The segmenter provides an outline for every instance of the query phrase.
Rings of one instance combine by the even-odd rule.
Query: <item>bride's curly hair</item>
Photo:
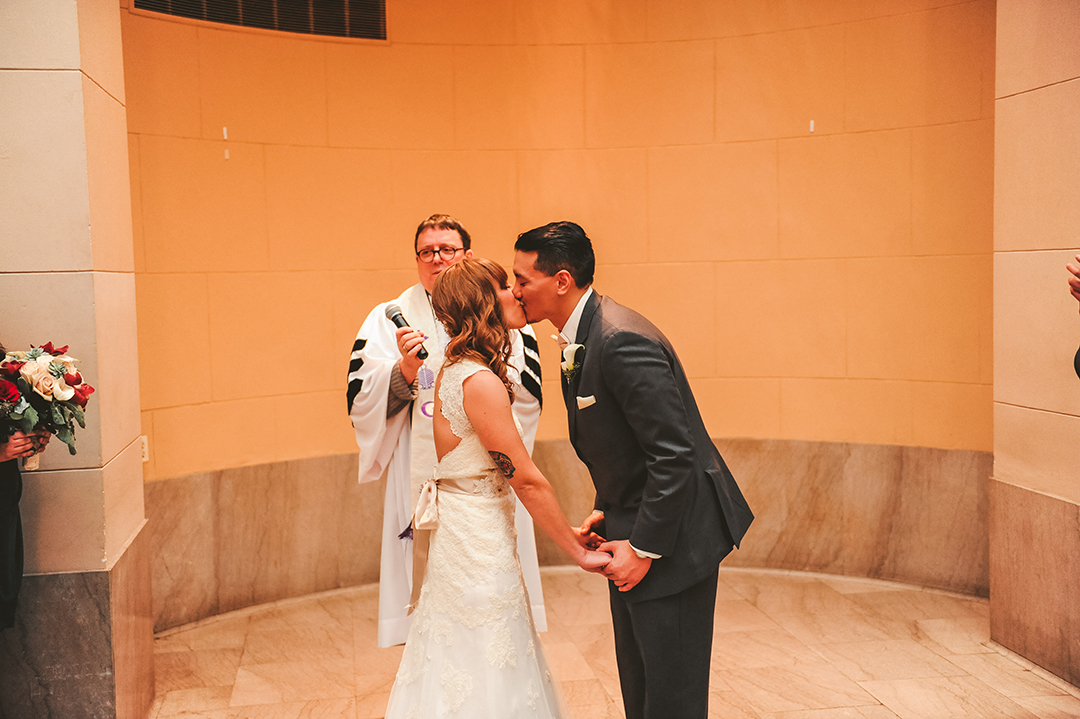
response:
[[[442,271],[435,280],[432,295],[432,303],[436,316],[444,325],[450,338],[444,354],[447,366],[465,359],[471,359],[487,366],[503,381],[512,402],[514,397],[514,390],[508,378],[507,367],[511,354],[510,333],[496,289],[506,287],[507,275],[504,269],[495,262],[482,258],[466,258]]]

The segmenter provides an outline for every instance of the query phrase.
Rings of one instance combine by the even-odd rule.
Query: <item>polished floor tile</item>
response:
[[[1060,719],[1080,717],[1080,691],[991,642],[986,601],[894,583],[784,571],[725,569],[720,574],[715,618],[709,719]],[[376,648],[377,586],[364,586],[249,608],[164,632],[155,639],[156,698],[148,719],[382,719],[403,648]],[[542,571],[550,630],[541,636],[553,672],[559,679],[572,719],[623,719],[604,579],[569,568],[547,568]]]

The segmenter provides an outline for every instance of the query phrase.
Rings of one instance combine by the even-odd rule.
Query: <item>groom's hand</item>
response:
[[[607,552],[612,555],[612,559],[603,570],[603,574],[610,580],[614,582],[620,591],[625,592],[634,588],[644,577],[651,567],[652,558],[640,558],[630,545],[629,540],[620,540],[602,543],[598,549],[603,552]]]
[[[573,528],[573,531],[577,538],[580,544],[588,549],[597,549],[605,542],[605,538],[595,532],[598,526],[602,527],[604,519],[604,513],[594,510],[591,515],[587,518],[579,528]]]

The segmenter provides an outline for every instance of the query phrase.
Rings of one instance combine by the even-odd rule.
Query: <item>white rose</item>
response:
[[[32,384],[34,391],[47,400],[52,401],[58,380],[48,373],[47,368],[44,373],[35,378]]]
[[[42,365],[36,361],[32,361],[24,363],[19,371],[22,377],[26,379],[33,386],[39,378],[44,375],[48,375],[48,364]]]

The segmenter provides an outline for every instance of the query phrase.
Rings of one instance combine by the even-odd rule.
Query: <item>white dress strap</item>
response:
[[[448,421],[451,429],[455,436],[463,439],[473,432],[472,425],[465,412],[463,405],[463,382],[478,371],[492,371],[488,367],[472,360],[462,360],[450,365],[444,365],[442,381],[439,392],[441,403],[441,412]]]

